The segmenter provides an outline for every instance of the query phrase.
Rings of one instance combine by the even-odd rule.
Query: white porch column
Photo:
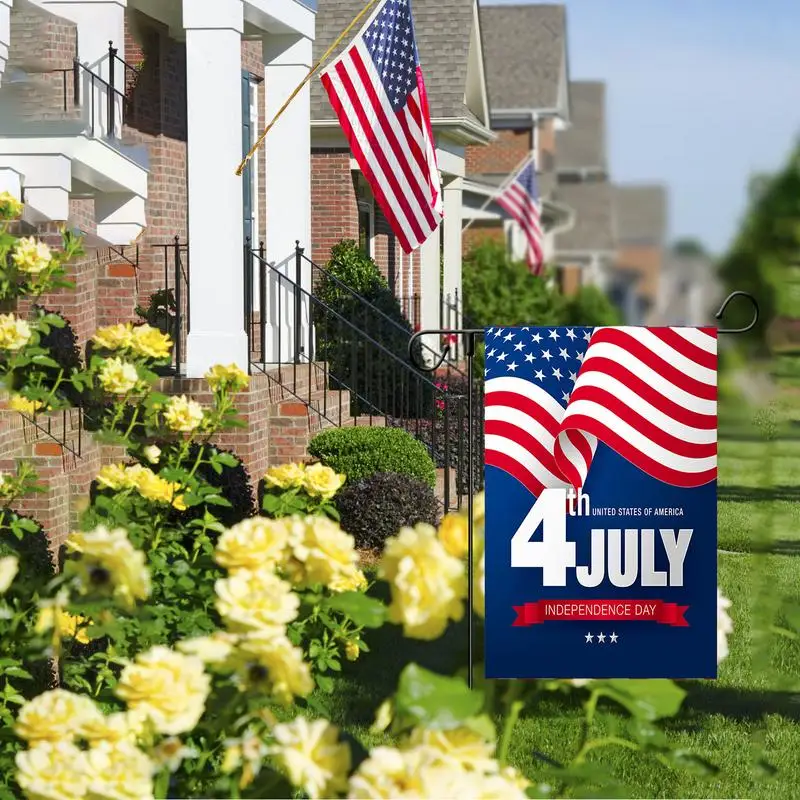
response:
[[[2,78],[7,61],[10,42],[10,11],[13,0],[0,0],[0,86],[2,83]]]
[[[294,99],[267,136],[264,146],[266,177],[266,257],[287,279],[282,279],[273,271],[269,271],[268,292],[267,361],[289,360],[296,356],[295,333],[299,323],[301,353],[310,353],[308,292],[311,288],[311,265],[303,259],[300,271],[300,320],[297,319],[296,297],[291,285],[297,281],[295,242],[299,241],[307,257],[311,257],[310,226],[311,185],[310,179],[310,84],[307,84]],[[265,74],[266,120],[270,121],[296,87],[306,76],[312,64],[312,40],[302,35],[268,35],[264,36],[263,55]]]
[[[244,371],[250,366],[244,322],[243,239],[243,202],[242,179],[234,173],[242,155],[241,36],[243,26],[243,0],[183,0],[183,18],[186,31],[187,108],[188,134],[187,172],[188,180],[188,235],[191,265],[190,286],[190,331],[187,342],[187,377],[201,377],[209,367],[217,363],[235,363]]]
[[[420,284],[419,288],[420,302],[420,319],[421,329],[434,329],[440,327],[440,284],[441,254],[440,246],[442,230],[441,224],[419,248],[418,253],[420,268]],[[426,357],[440,351],[439,336],[427,336],[422,338],[423,343],[430,349],[425,351]]]
[[[443,271],[442,291],[446,301],[449,295],[449,308],[445,305],[443,325],[455,326],[460,324],[460,314],[463,306],[462,287],[462,210],[463,178],[457,177],[445,183],[443,189],[444,220],[443,225],[444,262]],[[452,310],[458,300],[457,313]]]

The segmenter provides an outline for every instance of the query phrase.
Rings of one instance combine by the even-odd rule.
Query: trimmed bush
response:
[[[324,431],[314,437],[307,447],[310,455],[338,472],[346,474],[349,484],[379,472],[393,472],[414,477],[434,488],[436,479],[436,467],[425,446],[404,430],[397,428],[365,427],[335,428]]]
[[[436,525],[439,520],[439,504],[431,487],[425,482],[403,474],[388,472],[378,472],[346,486],[337,495],[336,502],[340,515],[342,529],[354,536],[357,548],[369,550],[381,550],[387,538],[395,535],[404,526],[412,526],[420,522]]]

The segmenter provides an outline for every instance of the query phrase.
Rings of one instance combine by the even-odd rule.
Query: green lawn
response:
[[[719,773],[710,778],[666,767],[640,754],[619,748],[605,748],[597,755],[637,797],[750,798],[790,799],[800,797],[800,643],[770,632],[770,625],[786,625],[782,610],[788,601],[800,602],[800,510],[800,394],[785,393],[769,409],[755,412],[736,403],[721,404],[719,507],[719,583],[733,603],[734,634],[729,638],[730,654],[722,664],[718,681],[685,681],[687,696],[680,716],[667,722],[666,730],[673,743],[705,758],[719,767]],[[323,698],[334,718],[366,746],[379,740],[368,731],[376,706],[393,692],[400,670],[412,660],[434,670],[450,673],[465,662],[465,625],[453,626],[435,645],[404,640],[393,627],[367,632],[371,652],[355,664],[347,664],[333,696]],[[541,756],[557,759],[575,754],[583,716],[578,692],[566,698],[549,697],[519,721],[510,752],[512,762],[533,777],[542,769]],[[776,769],[774,775],[757,768],[762,759]]]

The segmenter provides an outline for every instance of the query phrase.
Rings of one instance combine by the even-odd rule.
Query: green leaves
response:
[[[678,712],[685,696],[686,692],[669,679],[618,679],[600,681],[592,687],[594,691],[619,703],[633,716],[647,720],[652,720],[673,716]]]
[[[360,592],[353,591],[334,595],[323,603],[326,608],[343,613],[353,621],[356,626],[368,628],[380,628],[386,620],[387,614],[387,607],[381,602]]]
[[[405,668],[401,675],[395,701],[397,715],[408,720],[413,724],[442,729],[456,727],[479,714],[483,706],[483,694],[469,689],[466,683],[460,679],[438,675],[412,663]]]

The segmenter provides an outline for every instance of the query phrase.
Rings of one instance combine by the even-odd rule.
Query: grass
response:
[[[730,655],[721,663],[718,681],[689,681],[682,684],[687,693],[680,715],[664,724],[671,743],[705,758],[720,769],[712,778],[668,767],[641,754],[619,748],[605,748],[596,755],[636,797],[716,797],[790,800],[800,795],[800,643],[771,633],[770,625],[787,625],[783,610],[788,602],[800,603],[800,415],[800,394],[787,387],[769,410],[755,411],[734,403],[721,403],[719,505],[719,582],[724,594],[733,600],[734,633],[729,638]],[[402,668],[411,661],[443,673],[452,673],[466,662],[466,628],[456,624],[436,643],[418,643],[402,638],[392,625],[367,634],[371,653],[356,663],[346,665],[333,694],[321,698],[336,721],[367,748],[386,739],[368,732],[377,706],[393,692]],[[579,692],[549,697],[519,719],[510,750],[510,760],[532,778],[541,772],[542,762],[534,753],[557,759],[568,758],[576,752],[583,716]],[[764,772],[758,762],[767,762],[775,771]]]

